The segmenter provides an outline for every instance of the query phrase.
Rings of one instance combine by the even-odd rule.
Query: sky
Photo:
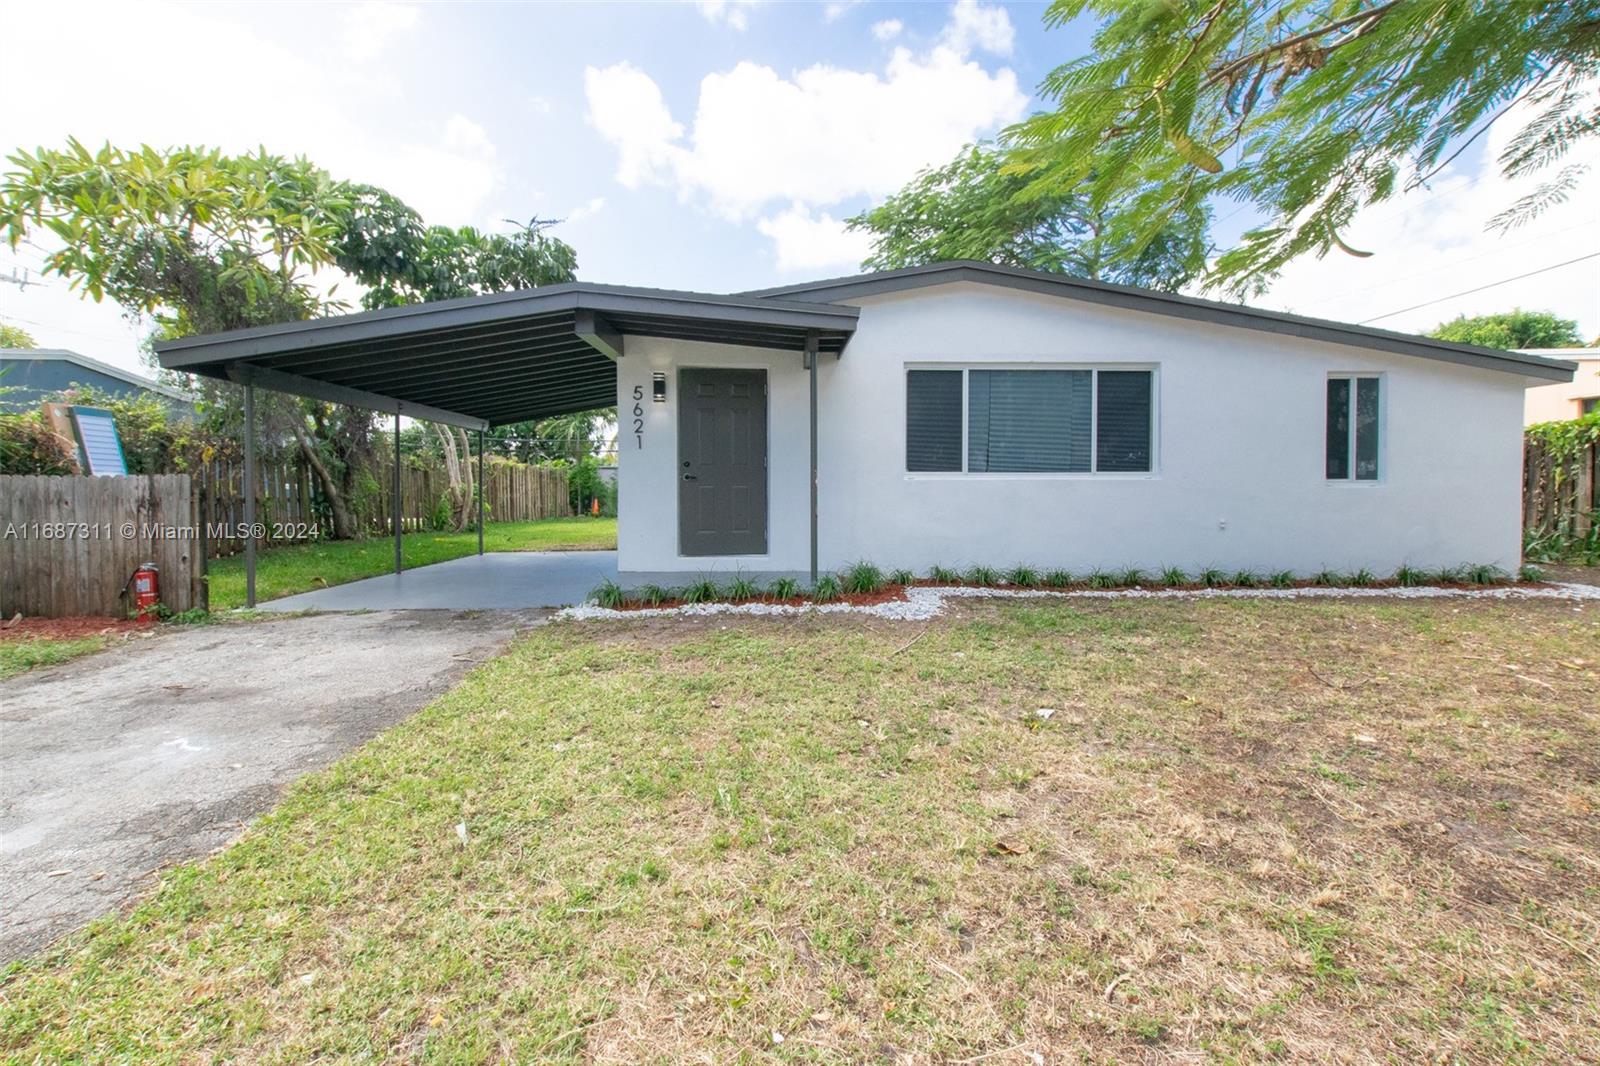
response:
[[[0,92],[0,152],[66,143],[196,144],[306,156],[339,177],[384,186],[433,222],[505,230],[508,219],[561,219],[554,232],[576,248],[583,280],[703,291],[734,291],[856,272],[867,245],[842,220],[885,198],[916,174],[1043,105],[1033,90],[1053,67],[1089,50],[1092,23],[1045,28],[1040,3],[766,2],[743,0],[633,4],[426,4],[381,0],[344,4],[71,4],[2,0],[8,39],[40,46],[9,47]],[[1492,157],[1516,125],[1504,121],[1427,187],[1369,210],[1344,237],[1371,258],[1335,254],[1294,263],[1257,305],[1416,332],[1455,316],[1526,306],[1577,319],[1586,338],[1600,337],[1600,259],[1442,302],[1437,299],[1600,250],[1600,165],[1566,203],[1507,236],[1487,232],[1484,223],[1527,187],[1501,178]],[[38,277],[44,244],[0,249],[0,318],[29,329],[41,346],[69,348],[126,368],[139,368],[145,326],[127,321],[116,306],[84,300],[58,277]],[[1224,203],[1218,233],[1234,235],[1252,216]],[[53,46],[70,27],[71,63]],[[35,283],[21,288],[2,279],[28,271]]]

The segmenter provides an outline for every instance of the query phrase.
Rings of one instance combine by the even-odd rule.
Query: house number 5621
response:
[[[634,385],[633,390],[633,397],[635,401],[632,412],[633,416],[633,432],[636,438],[636,449],[642,449],[644,423],[643,416],[644,410],[642,406],[643,390],[642,385]]]

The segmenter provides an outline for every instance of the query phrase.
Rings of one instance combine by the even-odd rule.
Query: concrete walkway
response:
[[[396,614],[330,614],[211,626],[175,627],[60,666],[38,669],[6,681],[0,708],[0,966],[145,893],[163,866],[204,855],[236,837],[247,822],[274,805],[284,784],[327,764],[422,707],[476,663],[493,656],[515,632],[538,621],[540,613],[410,611]]]
[[[438,609],[459,610],[512,610],[582,604],[600,583],[617,578],[617,552],[613,551],[560,551],[556,552],[503,552],[472,556],[268,601],[258,605],[268,611],[322,611]]]

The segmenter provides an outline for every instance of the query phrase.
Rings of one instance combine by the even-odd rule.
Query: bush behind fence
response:
[[[1532,543],[1553,538],[1579,542],[1596,534],[1595,523],[1600,507],[1600,442],[1592,439],[1574,446],[1561,447],[1530,434],[1525,441],[1524,467],[1523,523],[1525,537]]]

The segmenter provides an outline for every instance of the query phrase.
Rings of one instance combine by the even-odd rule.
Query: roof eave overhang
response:
[[[829,303],[895,293],[936,285],[966,282],[991,285],[1187,319],[1381,351],[1516,374],[1533,381],[1570,382],[1578,364],[1569,361],[1439,341],[1391,331],[1119,285],[973,261],[955,261],[741,293],[748,297],[779,299],[789,302],[812,300]]]
[[[154,347],[162,366],[173,369],[226,360],[284,354],[327,345],[373,341],[460,326],[476,326],[544,314],[585,311],[595,314],[634,314],[715,321],[727,324],[817,330],[851,333],[855,328],[860,309],[850,307],[818,306],[816,301],[788,301],[742,297],[718,297],[694,293],[569,283],[519,292],[413,305],[158,342]]]

